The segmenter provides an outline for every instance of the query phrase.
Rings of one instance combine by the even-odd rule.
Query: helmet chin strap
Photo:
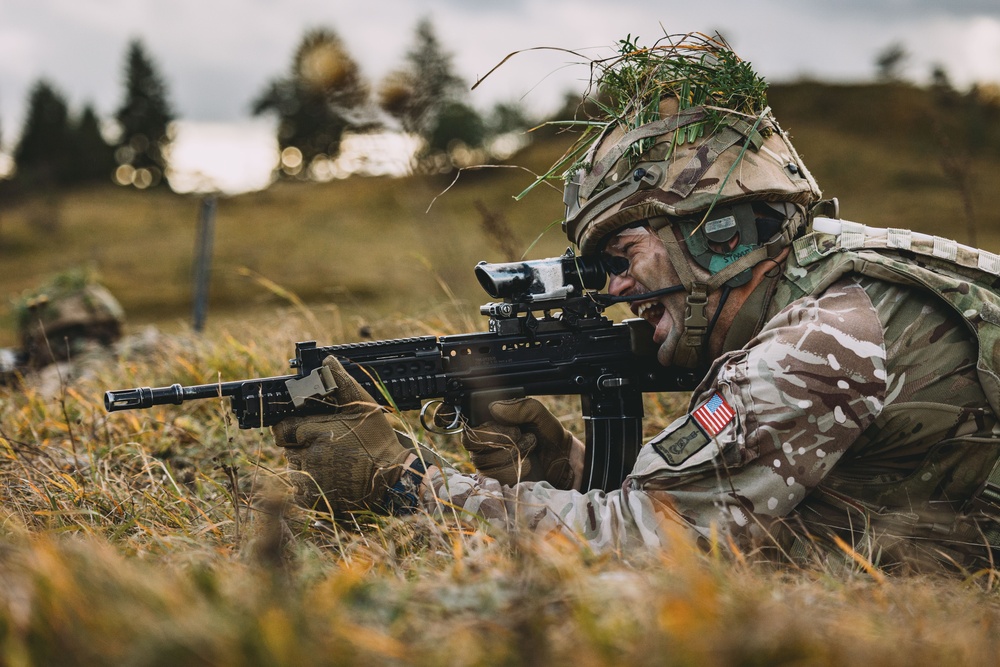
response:
[[[677,366],[694,369],[704,365],[704,357],[709,339],[723,307],[728,299],[730,290],[724,288],[728,280],[766,258],[767,250],[759,247],[727,266],[704,281],[695,275],[681,247],[682,243],[673,238],[673,229],[669,225],[657,230],[658,235],[667,252],[668,258],[678,275],[687,294],[683,331],[673,356],[674,362]],[[707,315],[707,305],[709,294],[723,287],[723,296],[710,322]]]
[[[605,294],[594,294],[593,298],[601,304],[607,306],[619,303],[628,303],[653,299],[688,290],[682,283],[664,288],[639,294],[616,296]],[[698,345],[705,346],[707,342],[731,291],[730,286],[723,284],[721,300],[710,322],[706,319],[704,325],[704,334],[700,336]],[[678,358],[675,351],[675,363],[686,368],[697,368],[700,363],[702,349],[696,349],[693,355],[689,351],[693,349],[690,344],[683,347],[687,353]],[[685,332],[690,331],[692,317],[691,301],[689,296],[685,324]],[[700,316],[704,319],[704,309]]]
[[[594,294],[593,298],[603,305],[611,305],[619,303],[627,303],[646,300],[656,298],[670,294],[680,292],[686,289],[684,285],[680,284],[640,294],[616,296],[608,294]]]
[[[786,223],[782,232],[726,266],[705,280],[696,277],[681,246],[683,242],[673,238],[673,230],[670,224],[655,230],[666,250],[669,259],[682,283],[639,294],[616,296],[605,294],[596,294],[592,297],[599,303],[606,306],[615,304],[649,300],[685,291],[687,292],[683,331],[673,357],[675,365],[685,368],[697,369],[704,366],[703,359],[712,333],[732,290],[727,282],[742,272],[769,258],[774,258],[790,243],[794,229]],[[710,321],[707,315],[707,304],[709,295],[720,288],[723,293]]]
[[[724,289],[721,301],[710,323],[707,317],[707,300],[711,293],[725,286],[728,281],[743,271],[751,268],[763,261],[777,256],[786,246],[790,245],[795,229],[793,218],[789,217],[783,226],[781,232],[704,280],[696,276],[682,248],[683,242],[674,237],[673,225],[666,224],[655,230],[666,250],[669,260],[677,273],[684,288],[687,292],[685,317],[683,323],[684,330],[674,354],[674,364],[686,368],[697,368],[701,366],[708,341],[719,315],[729,296],[729,290]]]

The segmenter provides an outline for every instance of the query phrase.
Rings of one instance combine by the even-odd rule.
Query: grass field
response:
[[[355,335],[357,324],[388,315],[420,319],[443,315],[470,317],[470,327],[478,324],[477,306],[487,298],[473,279],[472,268],[479,260],[504,261],[507,256],[485,230],[484,217],[499,218],[510,231],[509,247],[532,258],[560,255],[568,243],[555,223],[562,217],[561,193],[552,188],[538,188],[519,203],[511,199],[551,164],[570,141],[557,136],[536,143],[512,161],[519,166],[463,172],[452,187],[452,178],[351,179],[323,184],[280,183],[267,190],[218,201],[209,325],[268,317],[276,305],[289,302],[253,277],[266,279],[303,299],[337,338]],[[993,192],[1000,181],[1000,139],[985,131],[973,137],[948,136],[952,148],[945,152],[930,120],[935,112],[922,90],[890,87],[836,87],[804,84],[773,89],[771,104],[827,196],[840,198],[843,217],[873,226],[909,228],[969,242],[967,202],[974,216],[977,244],[1000,252],[1000,209],[993,204]],[[0,209],[0,293],[14,297],[54,273],[78,265],[93,265],[125,307],[135,327],[150,323],[176,331],[191,319],[193,261],[199,198],[161,191],[141,192],[108,186],[80,191],[54,192]],[[968,173],[965,192],[943,175],[942,159],[958,156]],[[0,344],[12,344],[14,337],[9,316],[0,319]]]
[[[101,401],[105,389],[176,383],[191,384],[283,373],[295,341],[309,337],[330,343],[356,340],[363,325],[377,338],[481,329],[478,304],[486,299],[470,273],[477,260],[503,261],[507,252],[482,223],[483,211],[506,221],[514,246],[536,258],[561,253],[567,245],[557,228],[544,229],[561,216],[559,192],[541,191],[516,204],[510,198],[532,180],[522,168],[464,172],[451,189],[449,179],[354,179],[321,185],[282,183],[265,192],[219,201],[209,330],[200,336],[189,331],[191,263],[198,199],[101,187],[40,197],[0,211],[0,287],[10,296],[35,285],[49,273],[91,262],[127,308],[132,334],[154,324],[161,333],[113,358],[98,356],[0,389],[0,664],[7,665],[488,665],[989,665],[1000,651],[1000,571],[986,571],[948,578],[888,576],[849,555],[808,568],[770,566],[698,550],[679,534],[675,547],[663,552],[593,555],[567,543],[501,535],[470,520],[379,519],[362,531],[339,527],[281,502],[283,462],[268,432],[237,429],[221,401],[107,415]],[[959,187],[941,176],[940,145],[893,110],[849,117],[864,91],[804,86],[774,91],[772,104],[828,196],[840,196],[844,217],[876,226],[908,227],[966,241],[966,202]],[[971,201],[980,246],[1000,252],[1000,214],[990,196],[1000,180],[1000,152],[971,152]],[[647,429],[650,433],[684,408],[683,396],[647,396]],[[422,433],[410,414],[397,421],[468,471],[469,465],[455,438]],[[539,172],[559,153],[561,140],[549,138],[519,157],[519,163]],[[554,399],[549,405],[576,430],[578,406]],[[809,115],[818,96],[833,116],[829,122]]]

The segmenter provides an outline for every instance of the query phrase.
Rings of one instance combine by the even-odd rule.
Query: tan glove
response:
[[[410,452],[403,448],[378,404],[343,368],[335,357],[329,355],[322,363],[332,371],[337,387],[327,399],[340,407],[336,414],[290,417],[272,427],[275,443],[284,448],[291,480],[296,488],[296,501],[301,505],[325,510],[328,504],[335,514],[358,509],[379,509],[387,489],[398,482],[403,472],[403,464]]]
[[[522,398],[493,402],[488,408],[494,420],[475,427],[466,426],[463,432],[462,441],[478,471],[508,486],[524,481],[546,481],[560,489],[573,488],[574,476],[570,464],[573,435],[535,398]]]

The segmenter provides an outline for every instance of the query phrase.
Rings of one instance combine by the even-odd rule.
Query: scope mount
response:
[[[567,298],[536,300],[529,298],[508,300],[483,304],[480,308],[481,315],[489,317],[489,331],[504,334],[523,334],[530,337],[536,332],[552,329],[576,329],[587,323],[605,322],[606,318],[602,314],[605,306],[595,300],[590,292],[585,292],[581,295]]]

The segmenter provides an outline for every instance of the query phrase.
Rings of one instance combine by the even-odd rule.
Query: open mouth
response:
[[[665,310],[662,304],[655,301],[650,301],[637,304],[634,307],[634,311],[637,316],[642,318],[654,326],[659,322]]]

